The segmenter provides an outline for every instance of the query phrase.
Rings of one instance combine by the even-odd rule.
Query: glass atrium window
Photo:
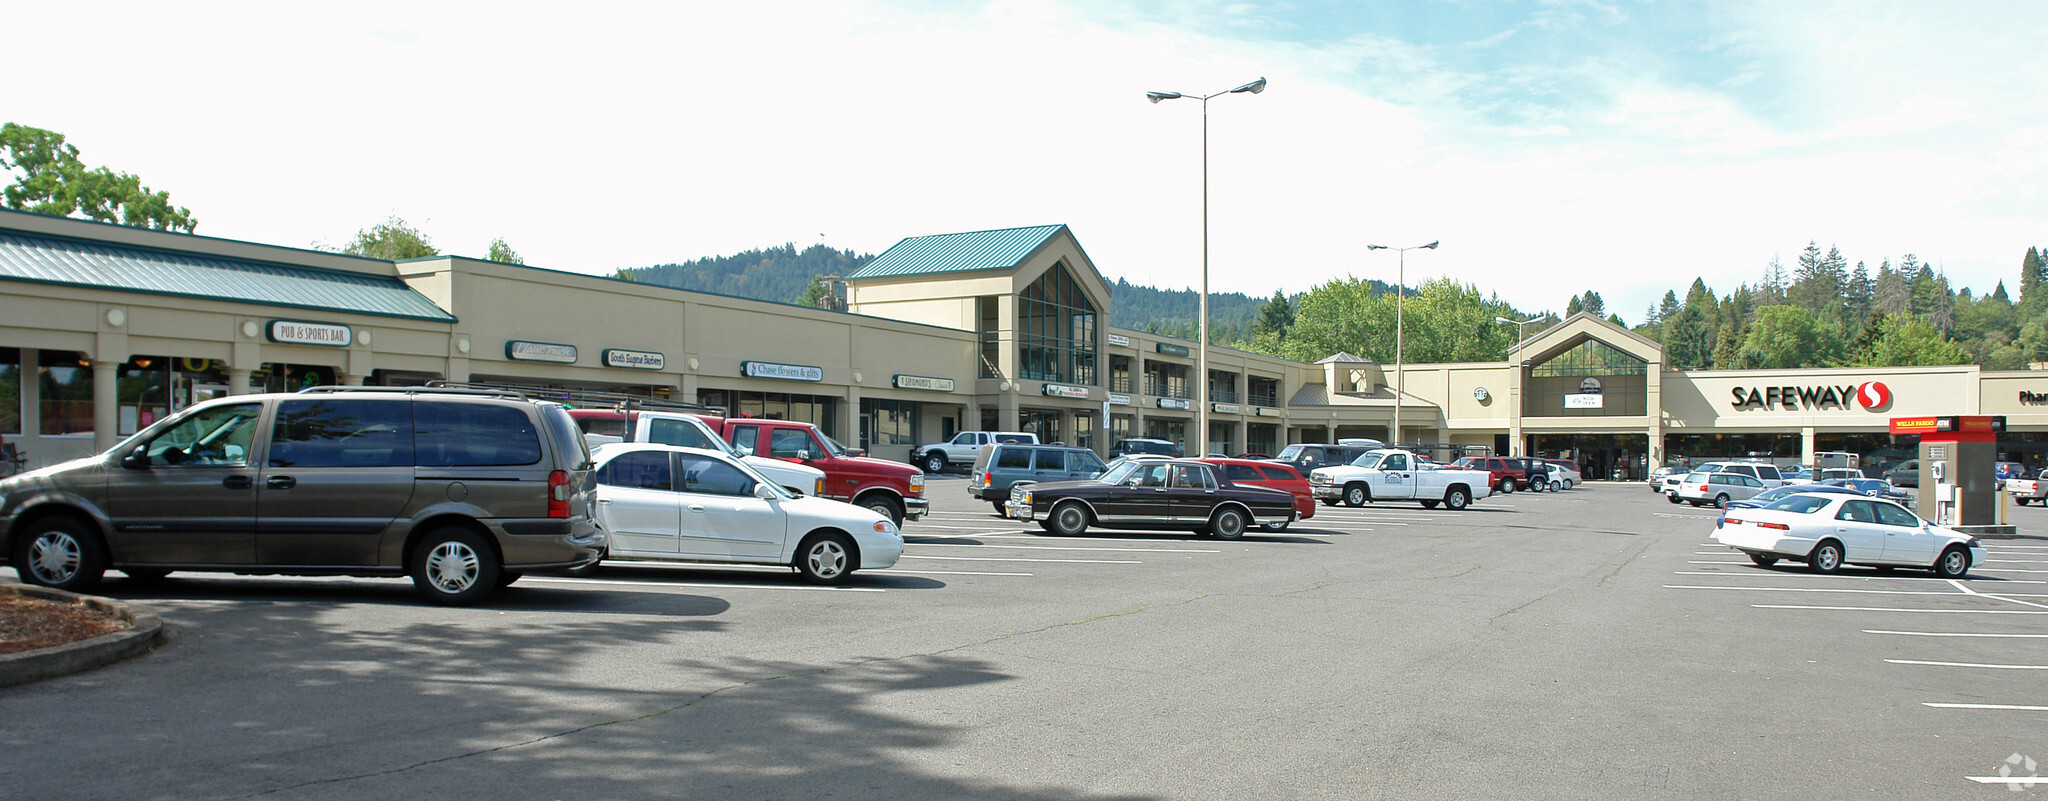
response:
[[[1033,380],[1060,381],[1086,385],[1098,384],[1097,328],[1099,314],[1063,263],[1055,266],[1020,293],[1017,302],[1017,338],[1019,345],[1020,377]]]

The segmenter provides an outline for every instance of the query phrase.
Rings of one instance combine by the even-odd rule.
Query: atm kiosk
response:
[[[1998,437],[2004,432],[2006,419],[2002,416],[1941,416],[1890,419],[1890,433],[1920,435],[1918,514],[1927,520],[1969,533],[2000,533],[2010,526],[1998,526],[1999,483],[1995,476]]]

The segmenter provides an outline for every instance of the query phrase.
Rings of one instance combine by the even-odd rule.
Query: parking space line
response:
[[[926,547],[992,548],[999,549],[1057,550],[1078,551],[1130,551],[1168,553],[1220,553],[1220,550],[1210,549],[1121,548],[1109,547],[1001,545],[972,544],[964,543],[909,543]]]
[[[2023,615],[2037,615],[2048,614],[2048,610],[1963,609],[1934,609],[1822,606],[1751,604],[1753,608],[1800,610],[1855,611],[1910,613]]]
[[[917,538],[906,538],[906,543],[911,545],[922,544],[936,545],[943,543],[925,542],[922,540],[970,539],[1019,539],[1043,542],[1049,541],[1066,542],[1101,542],[1179,544],[1185,540],[1176,539],[1105,538],[1076,536],[1072,537],[1013,533],[992,531],[985,534],[941,535],[933,535]],[[1247,530],[1247,536],[1255,536],[1251,532]],[[1330,536],[1328,535],[1304,535],[1308,536]]]
[[[967,557],[929,556],[905,554],[899,558],[906,559],[918,559],[948,561],[987,561],[1010,562],[1067,563],[1094,564],[1143,564],[1139,560],[1082,560],[1060,559],[1005,558],[997,557]]]
[[[635,581],[546,577],[526,577],[523,583],[544,583],[633,587],[666,587],[689,588],[779,590],[796,591],[849,592],[886,592],[885,588],[808,586],[794,585],[760,585],[728,583],[647,581]]]
[[[1673,571],[1673,575],[1688,575],[1736,578],[1766,578],[1795,577],[1808,579],[1858,580],[1863,581],[1949,581],[1930,576],[1870,575],[1855,575],[1792,573],[1779,570],[1757,569],[1731,572],[1713,571]],[[2021,584],[2048,584],[2047,580],[2000,579],[1996,585]],[[1750,567],[1750,562],[1729,563]],[[1706,564],[1723,564],[1717,562]]]
[[[1960,597],[1958,593],[1929,591],[1816,588],[1764,587],[1746,587],[1691,585],[1663,585],[1664,588],[1742,591],[1753,592],[1799,592],[1873,594],[1896,595],[1930,595]]]
[[[2048,711],[2048,706],[2028,705],[1949,703],[1923,702],[1924,706],[1938,708],[1961,709],[2004,710],[2019,711]]]
[[[1872,634],[1956,638],[2007,638],[2040,639],[2048,638],[2048,634],[2020,633],[1979,633],[1957,632],[1928,632],[1885,630],[1866,630],[1861,631]]]
[[[2028,776],[2024,777],[2016,776],[2005,777],[1995,776],[1965,776],[1964,778],[1984,784],[2022,785],[2029,788],[2036,784],[2048,784],[2048,778],[2037,776]],[[2020,790],[2020,786],[2011,789]]]
[[[880,568],[861,571],[868,573],[883,573],[921,575],[954,575],[1026,577],[1035,575],[1031,573],[1015,572],[993,572],[904,570],[893,568]]]
[[[2021,670],[2048,670],[2048,666],[2038,665],[2019,665],[1953,662],[1897,659],[1886,659],[1882,661],[1893,664],[1994,669]]]

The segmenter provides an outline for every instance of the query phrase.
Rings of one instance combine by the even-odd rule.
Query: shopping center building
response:
[[[1663,462],[1754,455],[1791,464],[1829,450],[1905,459],[1915,441],[1887,434],[1890,417],[1967,414],[2006,416],[2005,455],[2038,467],[2048,455],[2048,372],[1985,372],[1975,366],[1723,371],[1667,369],[1659,344],[1589,315],[1577,315],[1530,337],[1492,362],[1406,365],[1398,382],[1389,366],[1341,353],[1312,364],[1212,346],[1207,376],[1197,375],[1197,343],[1108,326],[1111,291],[1071,230],[1061,225],[909,237],[847,277],[846,312],[659,287],[610,278],[448,256],[394,262],[0,210],[0,435],[35,467],[93,453],[176,409],[210,397],[326,384],[409,385],[438,380],[609,391],[699,402],[733,414],[812,421],[836,439],[884,458],[905,459],[912,447],[973,429],[1023,430],[1101,451],[1129,435],[1168,439],[1196,451],[1199,404],[1208,404],[1210,451],[1273,453],[1287,444],[1364,437],[1428,444],[1441,456],[1461,450],[1576,457],[1591,478],[1639,477]],[[1402,431],[1390,437],[1397,403]]]

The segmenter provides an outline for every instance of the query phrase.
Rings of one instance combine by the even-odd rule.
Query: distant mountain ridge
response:
[[[651,284],[786,303],[801,303],[818,275],[849,275],[875,257],[816,244],[800,250],[792,243],[776,247],[750,250],[728,256],[713,256],[686,262],[620,270],[620,277]],[[1199,294],[1193,289],[1165,289],[1136,285],[1119,278],[1110,284],[1113,299],[1108,322],[1109,326],[1193,339],[1197,338],[1194,322],[1199,313]],[[1210,300],[1211,335],[1220,343],[1249,339],[1249,328],[1266,298],[1254,298],[1241,293],[1211,293]]]

